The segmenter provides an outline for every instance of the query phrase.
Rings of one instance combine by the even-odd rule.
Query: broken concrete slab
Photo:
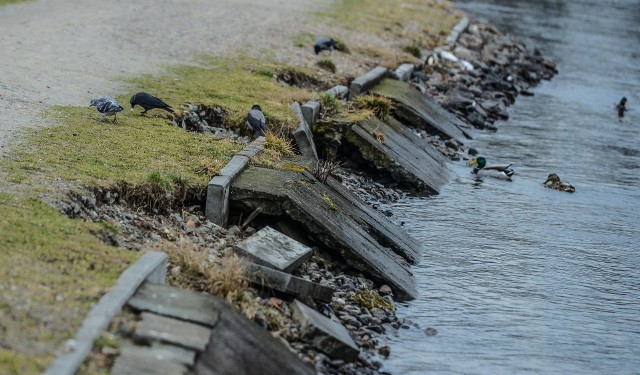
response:
[[[390,285],[399,300],[413,299],[417,294],[416,286],[407,261],[390,249],[383,246],[373,237],[369,227],[361,225],[364,220],[356,221],[355,216],[366,216],[351,205],[342,204],[343,198],[330,187],[320,183],[307,172],[297,172],[289,170],[276,170],[254,167],[250,167],[232,183],[230,198],[232,203],[239,208],[250,212],[260,206],[263,214],[287,217],[304,227],[310,235],[311,239],[321,244],[326,248],[338,252],[348,264],[382,283]]]
[[[408,135],[402,130],[406,130],[400,123],[393,127],[374,117],[360,122],[353,125],[345,140],[355,146],[360,152],[363,158],[368,161],[381,172],[389,173],[400,186],[407,189],[430,194],[438,194],[440,188],[447,180],[448,173],[445,160],[432,146],[427,144],[422,147],[417,146],[414,134]]]
[[[333,358],[351,362],[355,361],[359,353],[359,349],[349,334],[346,328],[341,324],[328,318],[297,300],[292,304],[293,316],[301,325],[300,330],[304,339],[309,341],[313,347],[325,353]]]
[[[266,227],[261,229],[253,235],[237,244],[236,249],[240,254],[252,258],[254,262],[263,265],[286,272],[291,272],[304,262],[309,259],[312,253],[312,249],[304,244],[300,243],[270,227]]]
[[[192,373],[198,375],[234,375],[238,374],[255,375],[270,375],[291,374],[314,375],[313,369],[306,364],[269,333],[240,313],[237,309],[218,297],[163,285],[144,284],[134,297],[132,307],[188,321],[196,321],[211,327],[211,335],[205,351],[199,354]],[[143,370],[137,374],[146,374]]]
[[[229,190],[233,178],[229,176],[215,176],[209,181],[207,188],[207,194],[205,206],[205,217],[210,221],[217,225],[224,227],[227,223],[229,210],[228,204]]]
[[[464,140],[472,137],[464,128],[464,123],[446,110],[439,104],[428,96],[421,93],[408,83],[396,80],[386,79],[370,90],[375,94],[387,97],[396,103],[396,108],[394,112],[394,116],[403,123],[425,130],[431,134],[438,135],[446,139],[454,138],[459,144],[464,144]]]
[[[411,76],[415,68],[414,64],[405,63],[407,64],[402,64],[393,72],[394,78],[403,81],[407,81]]]
[[[453,48],[457,42],[461,34],[466,31],[468,27],[470,22],[468,17],[464,16],[459,22],[451,31],[446,40],[446,44],[451,48]]]
[[[385,68],[379,66],[360,76],[351,82],[349,90],[349,97],[352,98],[362,95],[368,91],[389,75],[389,71]]]
[[[142,319],[135,332],[134,337],[138,340],[149,342],[157,341],[174,345],[201,352],[205,349],[209,341],[210,331],[209,327],[151,313],[144,312],[140,315]]]
[[[337,85],[330,89],[325,91],[325,93],[336,97],[340,99],[344,99],[348,96],[349,92],[349,88],[345,86],[341,85]]]
[[[314,160],[318,160],[318,155],[313,138],[313,134],[302,113],[302,110],[299,103],[295,102],[290,105],[290,107],[300,122],[298,126],[292,133],[300,151],[305,157],[310,158]]]
[[[253,263],[249,264],[250,278],[252,283],[265,287],[296,297],[310,297],[317,300],[328,303],[332,302],[333,293],[336,291],[332,288],[325,286],[282,272],[263,266]]]
[[[380,66],[375,68],[363,75],[358,77],[352,81],[350,86],[349,93],[350,99],[361,95],[376,85],[387,76],[388,72],[386,68]]]
[[[73,346],[65,347],[46,370],[43,374],[60,375],[71,375],[75,373],[93,347],[93,341],[99,337],[101,331],[105,330],[113,318],[136,291],[142,283],[148,280],[154,283],[164,283],[168,258],[166,254],[161,252],[148,252],[123,272],[112,289],[106,294],[99,301],[90,311],[73,339]]]
[[[309,101],[304,104],[301,108],[304,118],[308,125],[312,127],[315,123],[319,115],[320,111],[320,103],[316,101]]]
[[[110,372],[113,375],[184,375],[188,373],[187,367],[179,363],[165,360],[158,360],[158,359],[143,353],[132,353],[122,352],[117,358]]]

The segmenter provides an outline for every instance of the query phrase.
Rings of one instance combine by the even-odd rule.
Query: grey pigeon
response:
[[[259,105],[254,105],[248,114],[248,127],[258,136],[264,136],[266,131],[266,120],[264,114],[263,114]]]
[[[174,112],[172,108],[161,100],[147,93],[143,92],[139,92],[131,97],[130,102],[132,112],[136,104],[140,106],[145,110],[142,113],[143,116],[148,110],[156,108],[165,110],[171,113]]]
[[[334,39],[327,37],[319,37],[316,41],[314,46],[314,50],[316,55],[325,50],[328,50],[331,55],[332,50],[336,47],[336,42]]]
[[[113,123],[115,123],[117,119],[117,113],[125,109],[117,103],[116,100],[110,97],[103,97],[96,99],[92,99],[89,106],[95,106],[98,111],[104,117],[113,115],[114,117]]]

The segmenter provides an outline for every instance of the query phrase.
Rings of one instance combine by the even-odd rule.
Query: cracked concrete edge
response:
[[[101,298],[88,314],[73,339],[65,341],[53,361],[43,373],[45,375],[73,375],[82,364],[88,354],[92,350],[94,340],[100,336],[101,331],[107,328],[109,324],[115,316],[136,291],[143,282],[147,281],[164,285],[168,258],[164,252],[148,252],[123,272],[111,290]]]

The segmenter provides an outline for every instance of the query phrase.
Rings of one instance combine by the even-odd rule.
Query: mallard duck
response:
[[[513,169],[509,169],[512,164],[504,165],[495,165],[487,166],[485,157],[480,156],[469,161],[469,165],[477,165],[473,168],[472,173],[481,176],[486,176],[498,178],[506,179],[510,180],[514,173],[515,173]]]
[[[624,116],[624,112],[628,109],[626,108],[627,98],[625,97],[623,97],[620,101],[615,107],[618,113],[619,118]]]
[[[551,172],[548,176],[544,183],[544,185],[548,188],[571,193],[575,192],[575,187],[571,184],[567,182],[562,182],[557,174]]]

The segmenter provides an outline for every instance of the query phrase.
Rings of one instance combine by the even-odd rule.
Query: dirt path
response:
[[[159,72],[164,65],[187,63],[199,54],[220,55],[257,45],[260,51],[292,45],[291,37],[298,32],[304,11],[311,11],[327,4],[331,1],[298,0],[294,2],[285,0],[139,0],[134,2],[121,0],[98,1],[92,0],[41,0],[34,2],[0,7],[0,110],[0,154],[17,139],[16,131],[24,127],[46,125],[37,114],[49,105],[87,105],[92,97],[121,94],[118,77]]]

